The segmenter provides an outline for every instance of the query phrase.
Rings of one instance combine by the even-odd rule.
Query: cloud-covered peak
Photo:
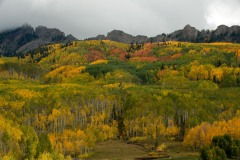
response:
[[[240,7],[239,0],[228,0],[230,1],[216,0],[211,1],[205,0],[196,1],[190,0],[183,0],[179,1],[173,0],[110,0],[40,0],[0,0],[0,31],[9,28],[16,26],[19,26],[26,22],[34,26],[42,25],[54,28],[58,28],[66,33],[75,35],[80,39],[82,39],[100,34],[103,34],[111,30],[118,29],[123,30],[134,35],[141,35],[154,36],[160,33],[169,33],[174,30],[182,28],[187,24],[194,26],[199,30],[211,27],[213,28],[220,24],[234,25],[238,25],[240,24],[238,16],[240,11]]]

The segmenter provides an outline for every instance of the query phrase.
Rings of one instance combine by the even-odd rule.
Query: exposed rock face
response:
[[[228,33],[229,29],[229,27],[224,25],[220,25],[220,27],[219,25],[215,31],[215,35],[218,36],[222,34],[224,34]]]
[[[240,26],[235,26],[229,27],[224,25],[220,25],[220,27],[219,25],[215,31],[213,31],[213,37],[212,35],[213,41],[218,41],[235,42],[240,42]]]
[[[114,41],[126,43],[130,43],[134,41],[134,37],[133,36],[122,31],[116,30],[112,30],[114,31],[109,32],[105,38],[106,39]]]
[[[135,37],[134,36],[135,40],[134,41],[138,43],[146,42],[149,41],[149,38],[146,36],[139,35]]]
[[[187,25],[187,27],[186,25],[182,31],[181,37],[183,40],[190,41],[195,41],[198,35],[198,31],[199,32],[196,28],[192,27],[189,25]]]
[[[16,29],[7,31],[0,33],[0,54],[6,56],[11,56],[15,55],[19,52],[35,49],[43,45],[54,43],[65,43],[73,41],[77,39],[71,35],[65,36],[65,34],[59,30],[57,29],[50,29],[46,27],[42,26],[40,26],[35,29],[29,25],[26,24]]]
[[[109,32],[105,38],[105,39],[119,42],[126,43],[133,43],[131,42],[139,43],[148,41],[149,38],[146,36],[137,35],[139,36],[133,36],[122,31],[118,30],[114,30],[110,32]]]
[[[159,35],[155,37],[139,36],[133,36],[122,31],[117,30],[113,30],[113,31],[108,33],[106,37],[103,35],[101,35],[101,39],[99,36],[91,38],[89,39],[94,40],[100,40],[104,39],[111,40],[119,42],[128,43],[132,43],[132,42],[136,43],[147,42],[159,42],[175,40],[176,41],[200,42],[235,42],[240,43],[240,26],[234,26],[230,27],[223,25],[218,26],[217,29],[212,31],[208,30],[204,30],[200,31],[195,28],[190,26],[191,25],[186,25],[182,30],[178,30],[174,32],[167,35],[165,34]]]
[[[36,35],[39,37],[41,37],[42,40],[47,40],[51,41],[53,38],[57,37],[64,38],[65,36],[65,34],[59,30],[57,29],[48,29],[47,27],[43,26],[38,26],[35,30]]]
[[[104,40],[105,39],[105,35],[98,35],[98,36],[86,39],[89,40]]]
[[[35,34],[34,30],[31,26],[27,25],[25,25],[20,28],[18,28],[14,30],[9,31],[1,33],[0,36],[0,50],[2,55],[11,55],[15,53],[17,49],[29,42],[37,38],[36,34]]]
[[[127,43],[133,43],[131,42],[138,43],[146,42],[150,39],[146,36],[138,35],[137,36],[133,36],[122,31],[118,30],[114,30],[110,32],[107,35],[107,36],[102,35],[98,35],[97,37],[88,38],[87,40],[110,40],[118,42]]]

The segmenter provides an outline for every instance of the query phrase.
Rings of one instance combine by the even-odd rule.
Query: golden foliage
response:
[[[26,99],[30,99],[35,98],[41,95],[39,94],[41,93],[37,92],[27,89],[18,89],[13,92],[15,95],[20,97],[21,98]]]
[[[108,60],[100,59],[97,60],[92,62],[91,61],[90,65],[103,64],[107,64],[108,62]]]
[[[218,82],[222,81],[224,77],[223,73],[224,73],[222,68],[215,68],[211,71],[210,75],[210,79],[213,80],[214,78],[215,77]]]
[[[119,88],[120,84],[121,83],[113,83],[115,84],[110,84],[104,85],[104,87],[109,88]]]
[[[237,139],[239,139],[240,137],[240,117],[236,117],[232,119],[227,121],[223,121],[215,122],[212,124],[211,124],[204,122],[199,125],[195,127],[190,129],[187,133],[184,139],[184,144],[194,147],[195,149],[199,149],[202,146],[206,145],[210,145],[213,137],[216,136],[221,136],[226,134],[230,134],[233,137]]]
[[[71,66],[62,66],[50,72],[43,77],[47,80],[55,80],[53,79],[61,81],[67,78],[71,78],[75,77],[75,76],[80,74],[86,67],[84,66],[77,67]]]
[[[4,64],[4,61],[1,57],[0,60],[0,65]]]
[[[209,79],[209,72],[205,69],[206,68],[202,65],[198,66],[192,66],[190,71],[188,75],[188,77],[192,80],[205,80]]]
[[[159,145],[156,150],[159,152],[161,152],[166,151],[164,150],[168,147],[163,143]]]

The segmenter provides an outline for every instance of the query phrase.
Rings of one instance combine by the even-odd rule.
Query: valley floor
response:
[[[144,160],[142,159],[147,160],[149,156],[149,155],[144,148],[138,145],[132,144],[128,144],[124,142],[120,141],[108,141],[98,144],[95,149],[95,153],[91,160]],[[160,157],[169,157],[167,158],[158,158],[159,160],[161,159],[182,160],[195,160],[199,159],[198,153],[188,151],[183,147],[181,142],[165,142],[167,143],[165,144],[169,146],[169,149],[165,152],[160,155]]]
[[[140,146],[132,144],[128,144],[124,142],[120,141],[109,141],[107,142],[101,143],[96,146],[95,151],[95,155],[90,159],[97,160],[133,160],[136,158],[147,157],[148,155],[144,148]]]

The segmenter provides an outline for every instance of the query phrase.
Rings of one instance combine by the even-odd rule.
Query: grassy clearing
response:
[[[147,152],[145,151],[143,147],[136,145],[132,144],[128,144],[124,142],[120,141],[110,141],[102,143],[101,143],[96,146],[94,156],[90,159],[97,160],[134,160],[135,158],[146,157],[148,156]]]
[[[107,142],[101,143],[97,145],[95,149],[95,153],[91,160],[133,160],[137,159],[142,160],[145,158],[145,160],[149,157],[149,153],[142,147],[138,145],[132,144],[128,144],[124,142],[120,141],[109,141]],[[200,159],[198,153],[188,151],[188,149],[183,146],[181,142],[174,142],[170,141],[168,142],[164,142],[164,143],[167,147],[167,149],[163,152],[159,154],[163,157],[170,157],[168,158],[157,158],[160,160],[165,160],[169,159],[174,160],[196,160]]]
[[[165,154],[169,156],[170,157],[172,158],[161,158],[163,159],[180,160],[198,160],[199,158],[199,153],[195,152],[193,152],[188,148],[183,145],[182,142],[172,141],[166,141],[168,142],[164,142],[164,143],[167,147],[164,153]]]

